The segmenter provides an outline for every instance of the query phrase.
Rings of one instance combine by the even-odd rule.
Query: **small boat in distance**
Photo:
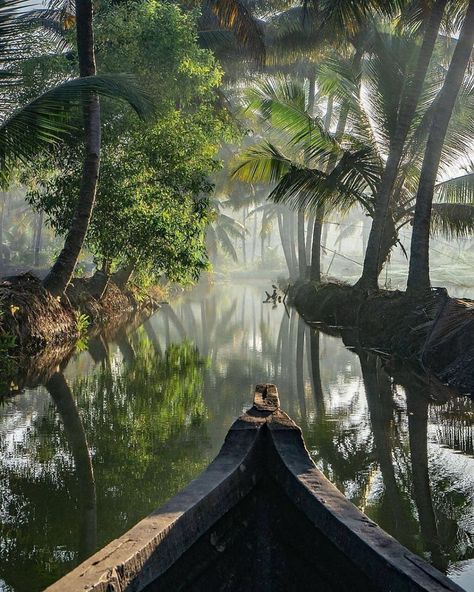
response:
[[[256,386],[253,407],[235,421],[228,433],[221,451],[209,467],[183,490],[121,537],[113,541],[49,588],[47,592],[176,592],[180,591],[205,592],[294,592],[303,591],[340,592],[431,592],[463,591],[458,585],[396,541],[361,512],[336,489],[315,466],[305,447],[300,429],[280,408],[278,393],[274,384]]]

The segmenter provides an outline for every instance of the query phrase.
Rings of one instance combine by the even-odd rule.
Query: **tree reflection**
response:
[[[69,448],[74,460],[75,470],[78,486],[78,505],[81,522],[78,552],[78,559],[82,560],[88,557],[95,551],[97,543],[97,515],[95,479],[85,431],[74,398],[62,372],[58,371],[54,373],[45,385],[53,400],[63,425]]]
[[[207,412],[203,400],[203,371],[205,363],[194,346],[188,343],[172,344],[161,357],[144,331],[139,330],[133,347],[134,355],[125,361],[113,354],[110,363],[100,363],[90,375],[73,380],[69,385],[61,371],[55,372],[44,385],[52,398],[46,413],[32,417],[31,428],[22,435],[21,443],[12,450],[3,447],[1,464],[3,511],[9,517],[2,521],[0,561],[0,572],[4,580],[18,592],[43,589],[96,549],[122,533],[191,480],[207,463],[212,453],[206,433]],[[126,340],[130,348],[129,338],[121,334],[118,341]]]
[[[348,351],[332,328],[330,335],[305,325],[294,310],[262,304],[262,288],[230,285],[224,287],[198,288],[138,327],[133,323],[109,340],[99,334],[90,340],[90,348],[63,371],[38,372],[52,397],[42,410],[32,414],[27,406],[28,428],[10,432],[16,439],[0,441],[0,474],[3,499],[0,562],[1,576],[18,591],[32,590],[31,580],[41,589],[69,569],[94,548],[94,513],[97,517],[97,546],[116,537],[190,481],[217,452],[233,420],[249,405],[256,382],[277,382],[284,408],[302,428],[305,442],[316,463],[347,497],[407,546],[445,570],[474,555],[472,478],[461,479],[446,451],[434,453],[430,439],[469,455],[472,451],[474,407],[470,400],[457,398],[417,370],[403,368],[364,350]],[[41,401],[40,391],[35,391],[34,401]]]

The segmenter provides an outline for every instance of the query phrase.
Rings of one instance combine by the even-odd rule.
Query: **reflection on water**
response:
[[[217,452],[232,421],[250,404],[254,384],[264,381],[277,382],[283,407],[303,429],[306,443],[316,463],[345,495],[401,542],[451,575],[465,588],[474,592],[473,429],[474,407],[470,399],[453,397],[444,387],[403,368],[389,365],[373,354],[348,350],[339,339],[309,328],[292,311],[262,303],[263,286],[220,285],[213,288],[200,288],[167,306],[139,327],[120,331],[109,344],[101,336],[91,341],[89,350],[72,358],[65,367],[45,374],[44,384],[11,398],[0,410],[0,591],[39,591],[104,544],[122,533],[197,475]]]

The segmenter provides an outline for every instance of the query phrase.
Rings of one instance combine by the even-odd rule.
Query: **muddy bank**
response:
[[[292,302],[308,324],[319,323],[343,328],[355,345],[411,361],[428,370],[444,384],[448,384],[462,393],[474,393],[474,301],[450,298],[445,290],[435,290],[425,299],[410,299],[401,291],[381,291],[374,294],[363,294],[344,284],[317,284],[308,282],[295,285],[291,292]]]
[[[130,290],[121,290],[112,280],[101,298],[95,298],[89,290],[88,279],[77,279],[72,283],[64,297],[57,299],[44,289],[40,280],[31,274],[27,273],[19,276],[4,279],[0,284],[0,338],[13,337],[16,350],[22,354],[36,355],[44,349],[57,347],[64,348],[74,344],[85,330],[86,326],[92,327],[112,322],[116,319],[126,316],[134,311],[145,310],[152,311],[159,307],[159,303],[163,298],[163,293],[159,288],[151,289],[145,295],[136,293]]]

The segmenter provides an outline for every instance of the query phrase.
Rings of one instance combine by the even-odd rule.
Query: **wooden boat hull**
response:
[[[280,410],[276,388],[272,385],[259,385],[255,395],[254,406],[234,423],[219,454],[206,470],[183,490],[121,537],[108,545],[49,588],[48,592],[194,591],[294,591],[320,590],[326,592],[435,592],[458,591],[462,589],[434,568],[402,546],[362,513],[339,492],[314,465],[304,445],[300,429]]]

